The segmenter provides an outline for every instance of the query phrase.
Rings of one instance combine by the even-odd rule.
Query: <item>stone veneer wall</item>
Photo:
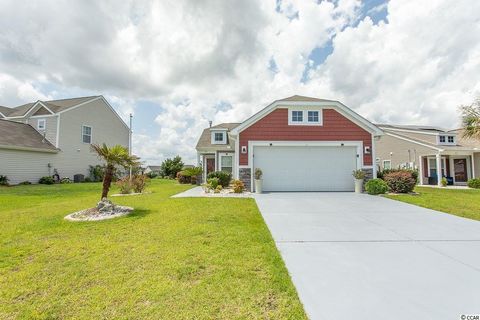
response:
[[[363,168],[362,171],[366,173],[365,178],[363,184],[363,188],[365,191],[365,184],[370,180],[374,178],[373,175],[373,169]]]
[[[252,191],[251,184],[251,168],[239,168],[239,180],[240,180],[244,183],[246,191]]]

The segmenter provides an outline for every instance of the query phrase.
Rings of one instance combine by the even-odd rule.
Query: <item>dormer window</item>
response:
[[[296,122],[299,123],[303,122],[303,111],[292,111],[292,122]]]
[[[226,131],[213,131],[212,134],[212,139],[211,143],[214,144],[226,144]]]
[[[439,140],[439,144],[445,144],[447,145],[451,144],[455,144],[455,136],[453,135],[439,135],[438,142]]]

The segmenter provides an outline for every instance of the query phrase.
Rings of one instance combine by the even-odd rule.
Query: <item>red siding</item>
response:
[[[275,110],[246,129],[239,134],[240,150],[242,146],[248,146],[248,141],[262,140],[269,141],[363,141],[364,146],[372,146],[372,138],[371,134],[336,111],[332,109],[323,109],[323,126],[314,126],[288,125],[288,109],[282,108]],[[239,165],[248,165],[248,154],[244,154],[240,153]],[[372,158],[371,154],[364,154],[364,165],[372,165]]]

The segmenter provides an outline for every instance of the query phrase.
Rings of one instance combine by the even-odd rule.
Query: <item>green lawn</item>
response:
[[[388,198],[405,202],[436,210],[463,217],[476,220],[480,220],[480,190],[472,189],[447,189],[424,187],[418,187],[414,190],[420,195],[387,195]]]
[[[271,236],[253,200],[215,198],[170,199],[169,196],[189,188],[171,181],[153,180],[149,188],[153,193],[140,196],[112,198],[116,203],[132,206],[136,209],[130,216],[98,222],[69,222],[62,219],[69,213],[95,205],[100,193],[100,184],[44,185],[0,188],[0,319],[306,319],[304,311]]]

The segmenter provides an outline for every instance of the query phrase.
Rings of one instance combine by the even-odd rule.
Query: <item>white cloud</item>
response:
[[[478,74],[480,59],[479,22],[475,13],[480,11],[477,2],[439,0],[424,2],[391,0],[388,4],[388,23],[373,24],[368,17],[360,21],[362,4],[357,0],[322,1],[298,0],[267,1],[262,0],[228,1],[209,0],[203,1],[106,1],[98,2],[46,1],[35,3],[1,0],[0,21],[0,104],[13,105],[45,98],[85,94],[104,94],[126,121],[129,113],[140,114],[143,100],[158,104],[158,111],[151,115],[157,133],[135,130],[134,145],[136,152],[150,163],[158,162],[163,158],[179,153],[189,162],[194,162],[196,141],[202,129],[212,120],[216,123],[241,121],[273,100],[295,94],[301,94],[338,99],[373,120],[387,122],[418,123],[453,126],[457,105],[468,102],[480,89]],[[324,63],[309,71],[307,83],[301,82],[310,54],[315,48],[324,46],[333,39],[334,50]],[[271,61],[275,61],[276,71],[269,69]],[[147,125],[136,121],[133,129]],[[380,4],[376,9],[383,10],[387,4]]]

